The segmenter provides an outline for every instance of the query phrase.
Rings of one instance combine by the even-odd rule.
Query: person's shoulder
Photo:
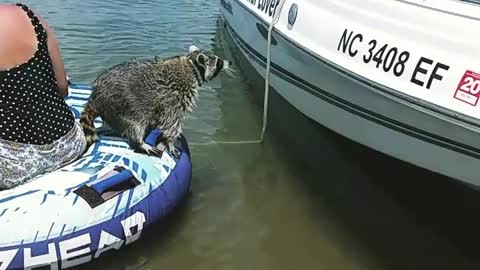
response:
[[[6,14],[17,14],[21,12],[21,7],[16,5],[10,4],[6,4],[0,3],[0,12]]]
[[[12,4],[0,4],[0,21],[12,21],[23,20],[24,18],[23,12],[20,7]]]
[[[16,11],[17,10],[21,7],[18,6],[13,4],[0,3],[0,12]]]

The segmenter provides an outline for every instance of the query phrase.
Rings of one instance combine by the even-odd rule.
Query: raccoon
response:
[[[180,154],[173,144],[182,131],[183,121],[187,114],[193,110],[200,86],[204,83],[212,80],[231,67],[231,63],[213,54],[202,51],[192,44],[186,54],[164,59],[157,57],[149,59],[133,59],[112,67],[99,75],[92,85],[93,91],[81,115],[80,121],[87,141],[87,148],[98,139],[93,123],[94,119],[100,116],[113,131],[127,138],[136,151],[160,157],[166,148],[176,159]],[[145,143],[145,138],[155,127],[163,131],[163,136],[155,148]]]

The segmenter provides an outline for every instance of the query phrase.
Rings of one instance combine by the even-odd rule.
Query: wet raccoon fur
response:
[[[101,74],[93,83],[93,91],[90,98],[81,114],[80,122],[86,137],[88,147],[98,139],[93,123],[94,119],[99,115],[113,131],[129,139],[137,151],[153,155],[160,156],[166,147],[174,157],[178,157],[178,151],[174,146],[175,141],[182,131],[182,123],[187,113],[192,111],[198,92],[198,88],[205,82],[212,80],[223,70],[228,70],[230,63],[213,54],[203,52],[196,47],[191,45],[188,54],[165,59],[156,58],[144,60],[132,60],[112,67]],[[163,137],[155,148],[145,143],[144,139],[155,127],[163,131]]]

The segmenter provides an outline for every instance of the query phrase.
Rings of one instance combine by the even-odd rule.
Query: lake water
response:
[[[479,242],[480,238],[479,193],[445,178],[386,157],[334,134],[304,117],[273,92],[271,99],[270,124],[265,142],[261,144],[226,145],[210,143],[217,140],[230,141],[258,139],[261,129],[263,82],[241,56],[221,27],[218,4],[216,0],[154,0],[150,1],[34,0],[26,2],[47,20],[58,36],[68,73],[74,82],[88,84],[104,69],[135,56],[167,56],[185,52],[191,43],[233,60],[239,76],[238,81],[225,75],[201,89],[198,106],[186,123],[185,134],[192,145],[193,177],[192,193],[166,223],[161,223],[135,244],[82,269],[193,269],[197,270],[228,269],[290,270],[295,269],[356,270],[399,269],[443,269],[447,270],[480,269]]]

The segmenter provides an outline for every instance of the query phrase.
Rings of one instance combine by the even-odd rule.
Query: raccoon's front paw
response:
[[[167,149],[168,147],[169,152],[175,159],[179,159],[181,154],[181,152],[175,147],[174,143],[168,143]]]
[[[155,147],[153,147],[145,143],[143,144],[134,151],[138,153],[143,153],[151,156],[155,156],[161,158],[163,153],[163,151]]]
[[[153,148],[147,152],[148,155],[155,156],[161,158],[163,154],[163,151],[159,149],[155,148]]]
[[[170,154],[176,159],[179,159],[181,154],[181,153],[177,148],[173,147],[174,148],[169,150]]]

